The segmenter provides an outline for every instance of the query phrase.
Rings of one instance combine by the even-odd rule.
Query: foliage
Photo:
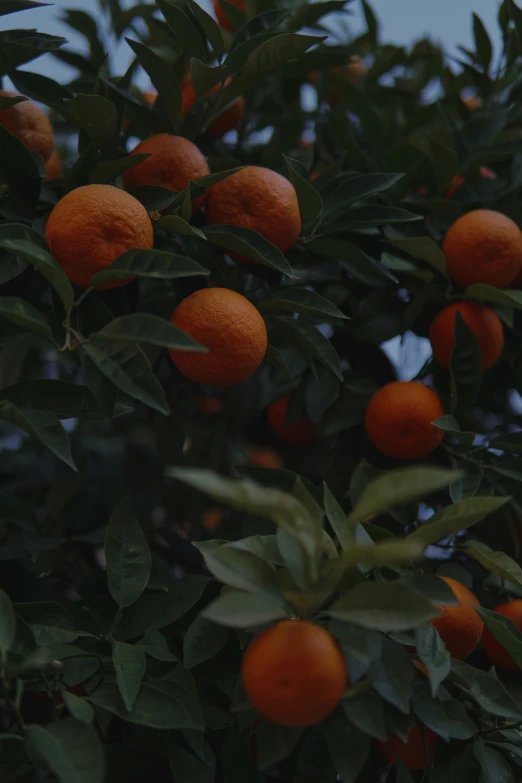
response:
[[[352,1],[246,0],[246,15],[224,2],[237,34],[224,32],[194,0],[164,0],[123,9],[115,0],[102,2],[98,19],[78,10],[65,12],[65,22],[85,38],[88,56],[70,49],[64,40],[23,28],[0,33],[0,77],[50,110],[65,177],[45,182],[43,161],[0,126],[0,553],[2,568],[0,599],[0,774],[9,781],[230,783],[389,780],[411,783],[418,775],[399,765],[397,772],[377,753],[373,740],[407,736],[415,720],[440,737],[430,781],[515,781],[522,765],[522,695],[520,674],[492,670],[480,647],[466,662],[451,660],[430,620],[454,597],[439,575],[452,576],[473,589],[482,603],[481,618],[517,661],[522,661],[522,635],[490,610],[503,600],[522,597],[518,514],[522,514],[522,436],[515,403],[522,390],[522,292],[477,284],[462,294],[449,280],[440,246],[446,230],[461,213],[481,206],[503,212],[519,223],[522,193],[521,112],[522,9],[508,0],[498,10],[504,48],[495,53],[480,18],[473,16],[475,47],[454,61],[427,37],[406,48],[387,44],[370,4],[362,0],[366,29],[358,38],[349,34]],[[93,278],[91,289],[74,289],[45,244],[45,220],[56,201],[73,188],[94,182],[121,185],[123,172],[143,160],[127,155],[135,140],[163,131],[192,139],[207,156],[212,174],[177,193],[153,186],[135,191],[155,222],[154,250],[130,250]],[[403,465],[376,452],[363,431],[364,410],[373,392],[396,375],[383,345],[396,338],[425,338],[434,317],[447,303],[463,297],[488,303],[503,321],[506,344],[501,361],[482,375],[474,336],[459,317],[450,374],[429,359],[415,375],[436,388],[448,414],[435,423],[445,432],[443,445],[419,464]],[[242,651],[255,633],[286,616],[311,618],[332,630],[346,658],[351,683],[342,702],[323,724],[304,731],[276,726],[260,718],[246,701],[239,676]],[[167,319],[180,300],[207,284],[238,290],[257,306],[268,326],[269,348],[262,367],[243,384],[220,390],[197,387],[175,369],[165,349],[194,347]],[[298,196],[303,228],[298,244],[285,256],[258,233],[236,226],[206,227],[203,209],[192,214],[192,203],[233,170],[251,164],[273,167],[292,181]],[[282,443],[266,426],[266,408],[290,392],[289,420],[311,419],[316,437],[305,447]],[[215,140],[206,130],[240,94],[248,109],[237,131]],[[62,85],[40,74],[35,60],[43,54],[75,69],[73,81]],[[114,74],[107,51],[125,40],[134,56],[126,74]],[[369,66],[366,78],[355,84],[334,69],[355,55]],[[182,86],[188,70],[199,100],[182,118]],[[135,83],[141,68],[159,95],[151,108]],[[28,0],[0,0],[2,16],[37,7]],[[136,280],[105,292],[95,286],[132,275]],[[469,109],[460,96],[467,89],[480,99],[480,109]],[[247,253],[257,264],[235,263],[223,251]],[[481,177],[482,166],[494,167],[496,179]],[[0,97],[0,111],[14,102]]]

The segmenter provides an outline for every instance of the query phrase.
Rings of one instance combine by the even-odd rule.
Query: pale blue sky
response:
[[[471,15],[473,10],[481,16],[497,46],[500,38],[496,20],[498,0],[373,0],[372,4],[382,23],[383,39],[388,42],[406,44],[427,33],[435,40],[443,43],[450,53],[455,54],[455,45],[459,43],[469,48],[472,44]],[[97,12],[97,0],[59,0],[54,6],[20,13],[16,15],[0,17],[0,30],[12,27],[37,27],[40,31],[61,35],[68,38],[76,46],[83,40],[59,22],[62,9],[75,8]],[[50,56],[43,56],[36,67],[34,63],[27,65],[28,70],[35,70],[59,80],[62,75],[69,76],[69,71]],[[125,43],[114,56],[118,72],[124,70],[129,58],[128,48]],[[359,1],[355,0],[353,7],[355,13],[352,24],[354,31],[361,29]],[[211,0],[199,0],[202,6],[208,8]],[[135,5],[135,0],[125,5]]]

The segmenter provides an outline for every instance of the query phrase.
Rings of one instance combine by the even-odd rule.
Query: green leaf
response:
[[[211,622],[200,616],[192,622],[185,635],[183,642],[183,662],[185,666],[189,670],[210,659],[219,653],[229,639],[229,631],[224,627]]]
[[[205,619],[224,626],[235,628],[246,628],[259,626],[289,617],[289,612],[282,598],[264,593],[250,593],[233,590],[224,592],[202,611],[201,616]]]
[[[16,633],[16,620],[12,604],[8,596],[4,591],[0,589],[0,652],[2,656],[9,651],[14,641]]]
[[[370,5],[366,0],[362,0],[362,5],[366,23],[367,25],[367,33],[372,47],[376,47],[378,43],[379,31],[379,24],[375,15]]]
[[[324,733],[333,764],[344,783],[356,783],[369,755],[371,748],[371,740],[369,735],[360,731],[354,725],[350,723],[341,711],[337,711],[327,719]]]
[[[91,334],[89,338],[93,342],[108,340],[142,343],[183,350],[207,353],[208,349],[198,343],[180,329],[164,319],[154,315],[145,313],[137,313],[135,314],[122,316],[113,320],[102,329]]]
[[[485,284],[482,283],[478,284],[474,284],[468,287],[465,292],[466,297],[475,300],[494,303],[507,308],[521,310],[522,308],[522,291],[518,290],[501,289]]]
[[[145,653],[142,647],[121,642],[115,641],[113,645],[112,658],[112,662],[114,666],[118,688],[127,711],[131,712],[141,687],[142,681],[145,674],[146,664]]]
[[[452,437],[456,439],[467,449],[469,449],[475,440],[476,434],[471,432],[462,432],[456,418],[452,415],[445,415],[433,421],[432,423]]]
[[[409,655],[403,646],[390,639],[385,638],[382,642],[382,654],[377,664],[375,677],[373,681],[373,687],[380,696],[400,711],[393,713],[394,720],[393,725],[396,734],[400,736],[400,729],[404,730],[407,736],[409,732],[409,726],[404,727],[404,723],[409,723],[409,719],[401,720],[401,713],[406,716],[412,711],[410,706],[414,677],[414,669]]]
[[[38,769],[42,769],[42,764],[62,783],[103,783],[105,776],[105,766],[103,746],[95,729],[86,723],[72,718],[66,718],[43,727],[36,724],[27,725],[25,736],[25,746],[28,754]]]
[[[182,106],[182,89],[176,73],[169,63],[150,48],[139,42],[126,38],[126,41],[133,51],[141,65],[148,75],[158,93],[159,99],[171,125],[174,129],[178,124],[181,116]]]
[[[326,37],[304,35],[293,33],[283,33],[261,43],[247,58],[243,68],[243,75],[246,80],[256,77],[264,76],[269,72],[275,70],[303,54],[313,46],[324,41]]]
[[[312,315],[319,317],[346,319],[347,317],[340,310],[319,294],[304,288],[287,287],[273,293],[270,298],[264,300],[258,306],[259,311],[263,313],[269,313],[273,311],[279,311]]]
[[[490,442],[490,448],[502,450],[512,453],[522,454],[522,432],[514,432],[500,435],[494,438]]]
[[[428,624],[415,630],[416,651],[421,661],[427,668],[432,695],[435,696],[438,690],[439,686],[449,674],[451,670],[451,657],[437,631],[432,624]]]
[[[187,57],[195,57],[200,60],[207,60],[207,55],[205,44],[196,26],[190,17],[183,10],[167,0],[157,0],[157,4],[165,19],[178,45]],[[195,2],[190,6],[194,10]]]
[[[222,546],[203,550],[203,556],[206,566],[216,579],[232,587],[252,592],[264,592],[279,595],[279,587],[274,569],[268,563],[249,552]]]
[[[129,250],[113,262],[109,267],[98,273],[92,278],[91,285],[96,286],[111,280],[128,278],[132,276],[161,279],[173,279],[189,277],[196,275],[208,275],[210,272],[188,257],[164,251],[154,250]]]
[[[31,263],[38,272],[44,276],[63,302],[66,311],[70,311],[74,303],[74,295],[72,287],[63,270],[46,249],[42,248],[42,239],[36,232],[27,227],[23,227],[24,231],[22,235],[19,224],[5,224],[0,227],[0,247],[12,253],[21,255]],[[35,235],[39,238],[35,242]]]
[[[180,216],[178,215],[168,215],[161,218],[155,223],[155,227],[159,230],[176,233],[186,236],[191,236],[206,241],[206,238],[203,232],[199,229],[191,225]]]
[[[138,600],[132,611],[130,619],[121,637],[125,640],[133,639],[148,634],[153,630],[161,629],[175,622],[192,609],[201,598],[209,582],[209,577],[201,575],[189,575],[181,578],[170,584],[168,592],[159,592],[146,591]]]
[[[148,655],[154,659],[166,662],[179,663],[178,659],[170,652],[168,644],[164,636],[156,628],[151,628],[139,643],[140,648]]]
[[[299,4],[291,18],[291,25],[297,29],[313,26],[323,17],[331,13],[337,12],[341,12],[350,0],[323,0],[320,2],[315,2],[311,4]]]
[[[162,386],[154,374],[149,361],[139,345],[103,340],[99,344],[83,343],[80,349],[80,356],[89,358],[100,372],[123,392],[165,415],[169,415],[169,409]]]
[[[289,178],[296,190],[302,222],[306,224],[314,220],[321,212],[323,205],[321,196],[317,190],[309,182],[308,172],[304,166],[300,161],[289,158],[285,155],[283,155],[288,170]]]
[[[88,724],[94,723],[95,716],[93,708],[89,701],[85,698],[84,698],[64,689],[62,691],[62,696],[66,707],[72,717],[79,721],[82,721]]]
[[[201,27],[212,47],[215,56],[219,61],[223,57],[225,46],[223,35],[221,29],[213,17],[204,10],[198,3],[193,0],[187,0],[187,4]],[[190,47],[186,47],[191,54],[194,51]]]
[[[422,467],[401,468],[388,472],[368,483],[365,488],[349,518],[352,523],[356,520],[364,520],[371,516],[387,510],[392,506],[409,503],[421,497],[442,489],[448,485],[454,475],[451,471],[439,468]]]
[[[107,528],[105,542],[105,554],[107,565],[107,576],[109,591],[111,595],[120,608],[124,608],[133,604],[139,598],[146,586],[149,578],[151,567],[151,556],[149,546],[146,538],[137,519],[130,499],[126,496],[121,500],[112,513]]]
[[[315,359],[334,374],[340,381],[344,380],[339,357],[331,342],[313,325],[301,319],[296,320],[291,318],[278,316],[274,320],[283,335],[291,342],[295,344],[298,349],[306,358],[311,357]]]
[[[384,632],[403,631],[414,628],[421,623],[438,616],[438,612],[431,602],[399,582],[392,583],[365,581],[348,591],[335,601],[327,611],[331,617],[346,622],[350,622],[365,628],[376,629]]]
[[[343,209],[353,203],[385,191],[394,186],[405,175],[401,174],[388,174],[373,173],[367,174],[342,176],[332,182],[328,191],[328,196],[325,200],[325,215],[339,209]],[[350,212],[346,216],[350,220]]]
[[[404,251],[414,258],[422,261],[438,272],[444,274],[446,273],[446,260],[442,251],[435,241],[429,237],[417,237],[415,238],[387,238],[390,244]]]
[[[2,0],[0,7],[0,16],[1,16],[25,10],[29,10],[41,7],[44,7],[49,4],[44,3],[34,2],[31,0]]]
[[[387,740],[388,736],[388,731],[384,719],[384,714],[381,701],[377,694],[371,691],[367,691],[352,698],[345,699],[341,704],[343,710],[350,721],[365,734],[380,740]]]
[[[306,246],[312,252],[336,259],[340,261],[344,269],[358,281],[368,286],[377,288],[397,282],[397,278],[352,242],[342,239],[327,238],[329,239],[315,239]]]
[[[408,538],[420,539],[426,546],[436,542],[449,535],[456,534],[462,529],[470,527],[496,511],[508,502],[509,498],[484,496],[469,498],[442,509],[437,512],[424,524],[410,534]]]
[[[30,627],[37,644],[41,646],[72,642],[76,640],[78,636],[72,619],[64,607],[54,601],[19,604],[15,605],[16,612]]]
[[[501,683],[494,675],[475,668],[464,662],[452,659],[452,672],[457,682],[462,681],[467,691],[477,704],[487,712],[493,715],[518,721],[522,720],[522,714],[509,693]]]
[[[112,182],[123,173],[133,167],[150,157],[150,153],[142,153],[140,154],[130,155],[101,165],[96,167],[90,175],[89,180],[90,184],[107,184]]]
[[[522,633],[512,620],[494,611],[479,606],[475,609],[484,622],[485,626],[514,660],[521,669],[522,667]]]
[[[450,483],[450,496],[453,502],[456,503],[467,498],[472,497],[476,494],[480,487],[483,476],[483,470],[481,466],[467,463],[462,476],[458,477]]]
[[[91,421],[103,421],[108,418],[101,410],[99,405],[87,387],[67,382],[48,379],[35,379],[28,381],[23,381],[0,390],[0,400],[7,400],[22,409],[48,411],[61,418],[79,418]]]
[[[64,101],[67,107],[81,127],[96,146],[101,150],[112,149],[116,143],[118,135],[118,113],[115,105],[100,95],[77,94],[74,98]]]
[[[400,208],[371,205],[366,205],[350,209],[342,218],[342,222],[331,224],[324,232],[328,234],[382,226],[415,221],[421,219],[421,216]]]
[[[45,337],[50,337],[52,333],[51,325],[43,315],[25,300],[17,297],[4,297],[0,296],[0,318],[22,327],[32,332],[38,333]]]
[[[71,452],[70,443],[66,432],[61,422],[53,413],[28,409],[19,408],[5,399],[0,401],[0,418],[20,428],[37,440],[68,466],[76,471],[76,467]]]
[[[495,551],[491,549],[485,544],[479,541],[468,542],[467,553],[481,564],[484,568],[506,580],[514,583],[522,587],[522,568],[503,551]]]
[[[475,13],[473,13],[473,32],[475,44],[475,49],[479,60],[485,72],[489,70],[493,54],[493,49],[491,41],[486,29],[480,17]]]
[[[226,251],[246,256],[251,260],[277,270],[281,272],[290,278],[295,279],[295,275],[284,255],[271,243],[257,232],[243,227],[230,225],[208,225],[202,230],[207,240]]]
[[[147,680],[141,687],[132,710],[127,711],[116,686],[109,683],[103,684],[91,694],[90,699],[94,704],[131,723],[158,729],[189,729],[201,731],[203,722],[200,707],[195,689],[189,686],[183,675],[183,667],[179,666],[174,671],[175,676],[180,669],[182,674],[177,679]]]
[[[454,396],[455,413],[458,419],[473,407],[477,399],[482,381],[481,358],[481,352],[475,336],[458,311],[456,315],[454,332],[455,336],[455,342],[450,361],[451,385]]]
[[[355,526],[349,522],[347,516],[333,494],[325,483],[324,486],[324,505],[326,514],[332,528],[343,550],[346,551],[355,543]]]

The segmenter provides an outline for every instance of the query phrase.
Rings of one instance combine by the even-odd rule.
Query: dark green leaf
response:
[[[353,243],[346,240],[329,238],[312,240],[308,245],[308,249],[312,252],[338,259],[341,263],[344,269],[358,281],[369,286],[379,288],[397,281],[396,277],[385,269]]]
[[[2,0],[0,7],[0,16],[1,16],[25,10],[29,10],[41,7],[44,7],[49,4],[44,3],[34,2],[31,0]]]
[[[344,209],[350,204],[364,199],[387,190],[394,186],[404,175],[402,174],[388,174],[372,173],[352,176],[340,176],[337,186],[335,179],[331,184],[325,204],[325,213],[327,214],[338,209]],[[346,217],[350,220],[350,212]]]
[[[151,155],[149,153],[141,153],[143,154],[130,155],[111,162],[96,167],[90,175],[89,180],[91,184],[104,184],[111,183],[124,172],[140,163]]]
[[[416,650],[422,663],[427,667],[429,680],[432,693],[435,696],[441,683],[447,677],[451,670],[451,657],[437,631],[432,624],[428,624],[420,628],[417,628],[415,632]]]
[[[326,515],[343,550],[346,550],[355,543],[355,526],[349,522],[347,516],[331,491],[325,483],[324,486],[324,504]]]
[[[442,509],[437,512],[424,524],[420,526],[417,530],[410,534],[409,538],[419,538],[426,545],[434,543],[449,535],[456,534],[462,529],[470,527],[501,508],[509,499],[504,497],[491,497],[487,496],[469,498]]]
[[[50,601],[20,604],[16,604],[16,612],[30,627],[37,644],[41,646],[74,642],[78,636],[72,619],[64,607],[57,603]]]
[[[28,409],[21,409],[5,399],[0,401],[0,418],[22,429],[52,451],[57,457],[74,470],[77,470],[72,456],[68,436],[61,422],[53,413]]]
[[[475,49],[479,60],[485,72],[487,72],[491,63],[493,53],[493,49],[491,41],[483,22],[479,16],[475,13],[473,13],[473,32],[475,44]]]
[[[319,362],[342,381],[343,375],[338,355],[331,342],[313,325],[301,319],[294,319],[278,316],[275,320],[282,334],[302,352],[305,358],[311,357]]]
[[[105,776],[105,766],[103,746],[95,729],[86,723],[72,718],[68,718],[49,724],[45,727],[35,724],[27,726],[25,736],[26,750],[39,770],[42,764],[62,783],[103,783]]]
[[[135,314],[122,316],[113,320],[102,329],[90,335],[90,340],[97,342],[105,340],[128,341],[154,345],[181,350],[193,351],[207,353],[208,349],[198,343],[180,329],[164,319],[154,315],[145,313],[137,313]],[[1,312],[1,297],[0,299],[0,314]]]
[[[80,355],[85,356],[118,388],[125,393],[163,414],[168,415],[169,411],[163,388],[154,374],[151,366],[146,356],[138,345],[104,340],[97,344],[85,343],[81,346]]]
[[[381,701],[377,694],[371,691],[368,691],[353,698],[345,699],[342,703],[342,707],[349,720],[359,729],[366,734],[376,739],[387,740],[388,734],[385,723],[383,709]]]
[[[199,23],[212,47],[215,56],[219,61],[223,56],[225,45],[221,29],[213,17],[204,10],[198,3],[193,0],[187,0],[188,6],[196,18]],[[191,55],[193,51],[189,45],[187,49]],[[197,53],[195,56],[198,57]]]
[[[356,207],[346,212],[342,219],[324,229],[326,234],[337,233],[359,229],[370,228],[399,223],[410,222],[420,220],[421,216],[400,208],[371,205]]]
[[[259,626],[290,616],[283,600],[265,593],[250,593],[232,590],[222,593],[220,597],[211,603],[202,613],[202,617],[215,623],[234,628],[246,628]]]
[[[343,783],[355,783],[368,757],[371,747],[371,740],[369,735],[362,732],[347,720],[343,712],[337,710],[327,721],[325,727],[325,737],[335,769],[342,777]]]
[[[473,746],[474,753],[480,765],[482,772],[482,780],[486,783],[516,783],[508,761],[498,751],[486,745],[482,738],[477,738]]]
[[[94,723],[95,716],[93,708],[88,700],[64,689],[62,692],[64,703],[71,716],[77,720],[90,724]]]
[[[208,621],[200,616],[195,619],[189,627],[183,641],[183,663],[187,669],[191,669],[212,658],[221,650],[226,643],[229,637],[229,631],[224,627]]]
[[[45,337],[50,337],[52,332],[51,326],[44,316],[25,300],[17,297],[0,297],[0,318],[15,324],[29,331],[40,334]]]
[[[249,733],[241,735],[237,723],[236,723],[229,733],[223,744],[221,749],[220,762],[223,778],[223,783],[262,783],[263,777],[256,767],[251,756],[249,746]]]
[[[505,307],[519,310],[522,309],[522,291],[518,290],[504,290],[482,283],[469,286],[466,290],[466,297],[480,301],[491,302]]]
[[[304,224],[311,222],[319,215],[322,209],[322,199],[318,191],[309,182],[308,172],[301,162],[284,156],[290,180],[296,190],[301,218]]]
[[[187,57],[193,56],[200,60],[207,60],[207,55],[206,48],[203,40],[196,26],[190,17],[183,10],[167,0],[158,0],[157,4],[179,46],[184,52]],[[191,6],[193,10],[194,2]]]
[[[452,659],[452,674],[458,681],[462,681],[470,695],[485,711],[493,715],[518,721],[522,719],[522,714],[510,695],[504,687],[492,673],[487,673],[475,668],[464,662]]]
[[[402,645],[385,638],[383,642],[381,659],[377,665],[376,677],[373,681],[373,687],[381,697],[401,711],[395,714],[394,728],[398,724],[397,733],[399,733],[401,713],[407,715],[411,710],[410,704],[414,677],[414,669],[409,655]]]
[[[336,619],[355,624],[365,628],[380,630],[384,632],[408,630],[414,628],[423,622],[437,616],[438,612],[431,602],[398,582],[392,583],[366,581],[345,593],[341,598],[337,599],[327,611],[329,615]]]
[[[142,647],[121,642],[116,641],[113,646],[112,661],[115,670],[117,685],[126,709],[130,712],[132,709],[139,692],[145,672],[146,664],[145,653]]]
[[[254,261],[277,270],[291,278],[296,277],[284,255],[276,247],[257,232],[243,227],[230,225],[210,225],[203,228],[203,233],[209,241],[227,251],[245,256]]]
[[[279,590],[278,583],[274,569],[265,561],[248,552],[235,549],[228,547],[222,546],[203,550],[203,556],[207,567],[215,578],[232,587],[242,590],[258,593],[269,593],[279,596]]]
[[[150,48],[139,42],[126,38],[127,42],[134,52],[140,64],[147,73],[156,89],[163,108],[173,128],[177,126],[181,116],[182,104],[182,92],[180,83],[175,72],[168,62]]]
[[[482,380],[481,359],[481,352],[475,335],[457,310],[455,321],[455,342],[450,361],[451,383],[454,399],[455,412],[458,419],[472,408],[478,396]]]
[[[0,589],[0,653],[3,657],[9,650],[14,641],[16,632],[16,620],[12,604],[8,596],[4,591]]]
[[[261,302],[258,307],[259,311],[263,313],[269,313],[272,311],[278,311],[307,314],[319,317],[344,319],[348,317],[341,312],[341,311],[318,293],[302,288],[287,287],[273,293],[271,297]]]
[[[82,128],[94,144],[101,150],[110,149],[115,145],[118,133],[118,116],[116,106],[111,102],[99,95],[90,95],[80,94],[69,100],[65,101],[66,105]]]
[[[173,279],[201,275],[208,275],[210,272],[188,257],[164,251],[154,250],[129,250],[113,262],[110,267],[96,274],[92,279],[91,284],[96,286],[111,280],[128,278],[132,276],[162,279]]]
[[[494,611],[478,606],[476,610],[487,628],[514,660],[521,669],[522,667],[522,633],[512,620]]]
[[[113,511],[107,527],[105,542],[105,554],[107,565],[107,576],[109,592],[120,608],[124,608],[134,603],[142,593],[145,588],[149,578],[151,566],[151,555],[147,540],[136,517],[132,504],[128,497],[124,497]]]
[[[522,569],[515,561],[502,551],[495,551],[491,549],[485,544],[479,541],[473,541],[468,544],[467,552],[484,567],[489,571],[508,581],[516,583],[522,588]]]
[[[301,55],[313,46],[322,42],[326,37],[311,36],[292,33],[283,33],[261,43],[247,58],[243,70],[244,79],[249,79],[266,75],[270,71],[275,70]]]

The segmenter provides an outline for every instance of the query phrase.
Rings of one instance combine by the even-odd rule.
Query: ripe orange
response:
[[[206,212],[208,224],[243,226],[259,233],[277,247],[282,253],[286,253],[295,243],[301,231],[301,221],[297,196],[293,185],[284,177],[269,169],[256,166],[248,166],[214,185],[208,192]],[[238,260],[249,262],[248,258],[238,255]]]
[[[211,123],[208,129],[210,135],[215,138],[220,138],[229,131],[235,129],[239,124],[244,115],[246,106],[245,100],[243,96],[238,96],[232,104],[218,117]],[[182,100],[182,116],[185,117],[193,106],[196,100],[196,94],[189,74],[183,83]],[[229,78],[223,83],[217,84],[206,93],[206,96],[215,95],[230,83],[231,78]]]
[[[479,109],[482,105],[482,101],[480,97],[475,95],[476,96],[461,97],[461,100],[468,110],[473,111]]]
[[[310,442],[312,438],[314,430],[314,424],[306,417],[301,419],[291,424],[286,424],[288,406],[290,402],[290,394],[269,405],[267,415],[268,423],[273,431],[283,440],[289,443],[297,445],[304,445]]]
[[[445,413],[440,399],[433,390],[415,381],[407,382],[396,381],[387,384],[372,395],[365,413],[365,427],[371,441],[381,452],[391,457],[404,460],[424,457],[438,447],[443,437],[443,431],[431,423]]]
[[[443,251],[446,257],[448,272],[455,282],[464,287],[477,283],[485,283],[502,289],[512,283],[522,270],[522,233],[518,227],[510,218],[496,211],[480,209],[466,213],[455,221],[447,232],[443,244]]]
[[[482,639],[482,644],[484,651],[493,665],[503,669],[519,671],[520,667],[495,637],[489,629],[485,628]],[[517,599],[502,604],[495,607],[494,611],[499,614],[509,619],[516,625],[519,630],[522,630],[522,599]]]
[[[504,334],[501,321],[493,310],[478,302],[465,301],[452,304],[441,311],[435,318],[431,325],[429,332],[429,337],[434,355],[436,359],[443,368],[449,369],[451,356],[454,346],[454,333],[456,313],[459,312],[464,321],[474,334],[480,348],[482,370],[487,370],[497,361],[501,354],[504,346]]]
[[[250,464],[261,467],[275,469],[279,469],[284,467],[283,461],[278,453],[273,449],[269,447],[264,448],[252,448],[247,451],[246,455]]]
[[[450,186],[446,192],[444,197],[447,199],[451,199],[454,194],[465,182],[465,180],[463,176],[459,174],[455,174],[453,178]],[[484,166],[480,166],[479,171],[480,174],[483,179],[489,179],[494,180],[498,179],[497,175],[493,170],[489,168]]]
[[[8,108],[0,110],[0,126],[2,126],[21,141],[27,148],[41,155],[45,162],[50,158],[54,147],[52,126],[45,112],[32,101],[26,100]],[[0,90],[0,96],[9,98],[20,97],[18,93],[4,90]]]
[[[49,181],[59,179],[63,176],[63,171],[61,162],[59,156],[54,148],[51,155],[47,161],[45,168],[46,172],[46,176],[45,181]]]
[[[193,143],[182,137],[162,133],[153,136],[139,143],[131,154],[149,153],[150,157],[125,172],[123,176],[124,185],[126,189],[147,185],[156,185],[175,191],[183,191],[188,185],[190,180],[194,181],[210,173],[205,157]],[[204,202],[204,196],[194,202],[192,209],[196,210]]]
[[[320,722],[333,711],[343,696],[347,683],[347,669],[342,653],[332,635],[322,627],[302,620],[283,620],[265,631],[250,644],[243,658],[241,670],[244,688],[251,703],[262,715],[275,723],[293,727],[306,727]]]
[[[185,376],[198,383],[213,386],[227,386],[241,382],[250,376],[262,362],[267,349],[267,333],[265,323],[259,311],[242,295],[226,288],[210,288],[196,291],[181,302],[172,314],[169,321],[209,349],[209,353],[204,353],[169,349],[172,361]]]
[[[117,258],[130,249],[152,249],[154,240],[152,224],[146,209],[138,200],[121,189],[106,184],[93,184],[74,189],[61,199],[52,210],[46,225],[46,240],[53,256],[63,268],[70,281],[79,286],[88,287],[93,275],[109,266]],[[106,289],[126,284],[130,279],[117,279],[101,285],[99,289]]]
[[[379,753],[390,763],[397,765],[397,757],[401,760],[406,767],[411,770],[422,770],[433,766],[436,746],[438,737],[431,729],[424,727],[427,754],[427,758],[422,734],[418,726],[414,725],[411,730],[406,743],[404,743],[398,738],[393,736],[389,737],[387,742],[378,740],[376,743]]]
[[[473,651],[480,641],[485,625],[473,607],[480,605],[478,600],[472,592],[457,580],[445,576],[441,577],[451,588],[460,604],[438,607],[443,614],[431,621],[433,625],[437,630],[448,651],[452,657],[461,660],[467,658]]]
[[[215,15],[220,26],[230,32],[235,32],[235,28],[223,9],[220,0],[213,0],[213,6]],[[230,5],[234,6],[244,13],[246,12],[246,0],[226,0]]]
[[[216,508],[210,508],[203,512],[201,519],[201,524],[206,530],[210,532],[216,529],[221,523],[223,518],[223,514],[221,510]]]

